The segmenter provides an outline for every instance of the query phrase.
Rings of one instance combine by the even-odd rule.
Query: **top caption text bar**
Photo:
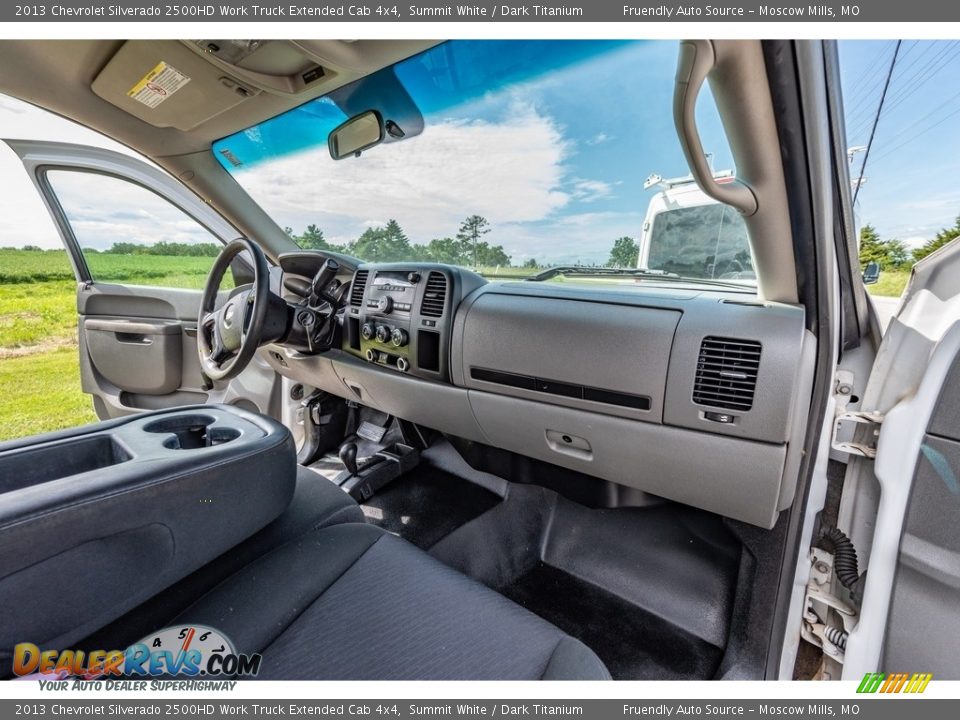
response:
[[[557,2],[459,3],[430,1],[414,2],[365,2],[343,3],[302,0],[296,2],[229,0],[207,3],[158,3],[141,0],[59,0],[38,0],[31,3],[1,3],[0,18],[1,22],[188,22],[222,21],[408,22],[452,21],[475,22],[690,22],[717,21],[750,22],[941,22],[960,21],[960,3],[948,3],[941,0],[863,0],[858,4],[810,4],[787,0],[777,0],[773,3],[753,2],[675,2],[596,0]]]

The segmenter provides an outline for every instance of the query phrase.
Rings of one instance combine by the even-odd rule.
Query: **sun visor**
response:
[[[171,127],[184,131],[189,131],[216,116],[259,94],[259,89],[230,75],[178,41],[131,40],[125,43],[95,78],[91,88],[98,96],[155,127]]]

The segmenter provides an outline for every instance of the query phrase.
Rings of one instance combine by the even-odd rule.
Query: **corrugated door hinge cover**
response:
[[[833,555],[819,548],[814,548],[810,556],[811,569],[804,601],[804,609],[801,633],[803,639],[821,649],[823,653],[823,661],[818,675],[820,679],[839,678],[840,674],[836,667],[844,663],[847,637],[857,620],[857,613],[855,609],[832,593],[831,588],[833,573]]]

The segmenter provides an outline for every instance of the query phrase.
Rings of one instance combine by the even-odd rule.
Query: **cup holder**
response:
[[[163,441],[163,446],[169,449],[196,449],[224,444],[236,439],[240,436],[240,431],[230,427],[211,427],[215,422],[214,418],[206,415],[197,414],[193,415],[183,415],[166,418],[152,422],[143,427],[146,432],[172,435]]]

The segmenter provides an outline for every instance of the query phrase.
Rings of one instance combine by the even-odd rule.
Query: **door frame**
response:
[[[60,169],[98,173],[136,184],[164,199],[188,215],[225,244],[242,235],[238,230],[190,189],[161,169],[140,158],[107,149],[68,143],[44,141],[2,139],[20,159],[52,217],[71,260],[78,282],[94,282],[68,219],[46,177],[47,171]]]

